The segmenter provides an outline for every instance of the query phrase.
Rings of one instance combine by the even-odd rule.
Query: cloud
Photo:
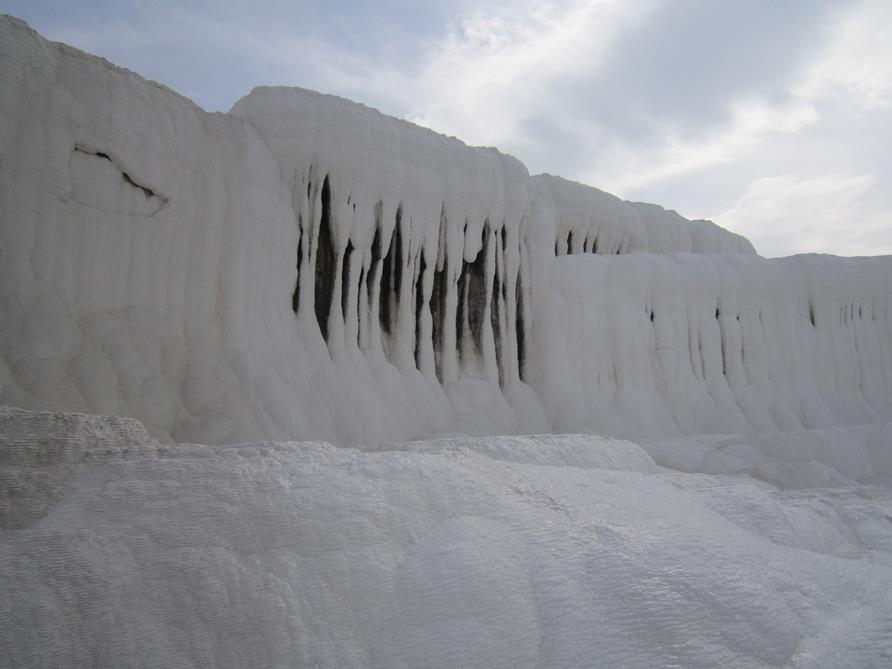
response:
[[[498,145],[507,149],[537,140],[527,132],[538,130],[554,136],[573,136],[574,127],[562,127],[561,106],[567,103],[556,97],[556,88],[563,78],[579,70],[596,71],[623,25],[639,20],[646,11],[644,3],[603,0],[599,2],[529,2],[506,9],[479,9],[448,30],[447,35],[430,49],[426,65],[419,73],[415,88],[415,103],[409,113],[411,119],[441,131],[459,136],[474,144]]]
[[[810,252],[850,255],[892,254],[892,210],[878,211],[871,201],[876,187],[875,179],[869,175],[827,175],[808,179],[794,174],[756,179],[733,206],[715,219],[717,223],[746,235],[761,254],[770,257],[791,255],[806,249]]]
[[[836,95],[845,95],[853,105],[869,111],[887,108],[892,104],[892,19],[892,4],[884,0],[868,0],[858,4],[854,10],[838,14],[834,38],[816,61],[808,67],[802,81],[795,89],[796,95],[803,98],[818,99]]]
[[[476,144],[494,145],[523,159],[533,172],[550,171],[625,195],[658,180],[730,161],[770,133],[797,133],[818,121],[817,112],[806,96],[793,93],[790,82],[823,42],[830,14],[826,3],[737,3],[730,5],[695,1],[659,2],[655,0],[602,1],[562,0],[474,10],[428,50],[425,64],[406,79],[414,104],[406,115],[412,120]]]

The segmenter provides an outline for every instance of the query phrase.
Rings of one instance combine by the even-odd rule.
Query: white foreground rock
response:
[[[578,667],[884,667],[892,661],[892,489],[887,485],[779,492],[752,479],[661,472],[637,445],[582,436],[451,438],[428,444],[394,444],[372,453],[307,442],[207,446],[147,443],[138,422],[7,410],[0,414],[0,646],[7,667]]]

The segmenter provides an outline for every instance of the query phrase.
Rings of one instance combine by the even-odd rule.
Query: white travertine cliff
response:
[[[221,443],[253,439],[318,438],[344,444],[368,443],[454,431],[482,434],[567,430],[653,438],[705,432],[757,433],[872,422],[892,419],[891,261],[887,259],[759,258],[746,240],[706,221],[690,221],[654,205],[628,203],[591,188],[546,175],[530,177],[522,163],[493,149],[476,148],[346,100],[299,89],[259,88],[238,102],[229,114],[209,114],[165,87],[72,48],[44,40],[21,21],[0,19],[0,307],[0,404],[134,416],[157,438]]]

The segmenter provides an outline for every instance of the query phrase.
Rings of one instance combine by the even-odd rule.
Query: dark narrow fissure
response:
[[[468,267],[467,306],[467,317],[470,333],[477,352],[481,353],[483,349],[483,336],[487,298],[486,281],[488,252],[492,234],[488,222],[485,222],[483,232],[482,246],[475,259]]]
[[[423,334],[422,321],[423,309],[425,305],[424,300],[424,291],[423,286],[425,273],[427,268],[423,250],[419,254],[419,267],[414,286],[415,296],[415,346],[414,351],[416,364],[416,368],[421,369],[421,360],[423,351],[422,340],[422,332]]]
[[[441,269],[435,269],[430,305],[432,313],[433,341],[437,376],[442,383],[443,380],[443,357],[445,338],[446,305],[448,290],[448,260],[444,258]]]
[[[167,197],[155,192],[154,190],[137,182],[111,158],[109,154],[99,151],[91,151],[75,145],[74,151],[86,155],[91,155],[108,161],[118,169],[121,174],[124,181],[129,185],[141,191],[146,198],[156,198],[160,200],[164,203],[168,201]]]
[[[362,305],[361,297],[364,283],[366,280],[366,272],[364,267],[361,266],[358,281],[356,305],[357,327],[357,344],[362,345],[363,330]]]
[[[382,330],[391,335],[395,329],[398,311],[403,268],[402,247],[402,209],[401,204],[396,210],[395,225],[388,251],[383,260],[381,272],[381,283],[379,295],[379,317]]]
[[[500,317],[502,310],[501,304],[502,298],[502,292],[500,274],[500,269],[498,254],[496,254],[495,263],[495,269],[492,288],[492,292],[490,308],[491,324],[494,342],[496,362],[500,387],[504,387],[505,383],[505,379],[503,367],[502,337]]]
[[[592,244],[592,253],[597,254],[598,252],[598,239],[599,238],[595,237]]]
[[[569,255],[573,253],[573,230],[569,230],[567,237],[567,254]]]
[[[526,341],[524,321],[524,305],[522,281],[521,275],[518,271],[515,287],[516,313],[515,318],[515,333],[517,345],[518,363],[519,376],[521,380],[525,380],[526,351],[525,347]]]
[[[299,313],[300,301],[300,282],[302,257],[303,237],[301,221],[299,217],[298,222],[298,240],[296,262],[297,274],[296,274],[294,290],[292,296],[292,309],[295,314]]]
[[[328,175],[323,182],[321,197],[321,219],[316,251],[314,307],[318,324],[323,337],[328,341],[328,322],[333,298],[334,282],[334,274],[336,270],[336,261],[331,228],[331,191]]]
[[[816,313],[814,304],[810,302],[809,305],[809,316],[812,327],[816,327]]]

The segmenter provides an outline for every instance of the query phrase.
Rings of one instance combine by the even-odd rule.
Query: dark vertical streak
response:
[[[321,205],[322,209],[320,227],[316,253],[315,280],[315,297],[314,306],[318,324],[324,338],[328,341],[328,321],[333,295],[335,264],[335,256],[331,230],[331,196],[329,179],[326,175],[323,184],[321,198]]]
[[[422,338],[422,321],[423,309],[425,305],[424,300],[424,292],[423,288],[424,276],[427,268],[423,250],[419,254],[419,267],[414,286],[415,296],[415,353],[416,367],[421,370]]]
[[[488,221],[484,224],[482,246],[474,261],[468,265],[467,300],[467,315],[469,330],[477,352],[481,353],[483,349],[483,337],[484,323],[487,299],[486,282],[487,269],[486,265],[491,234],[491,230]]]
[[[500,317],[501,315],[501,301],[502,295],[499,258],[498,252],[495,256],[495,268],[490,306],[490,317],[494,340],[496,363],[498,372],[500,388],[505,386],[505,379],[502,356],[502,337]]]
[[[399,292],[401,284],[403,268],[402,247],[402,209],[400,204],[396,212],[395,227],[389,248],[382,265],[381,284],[379,296],[379,316],[382,329],[388,334],[392,334],[395,328],[400,296]]]
[[[526,371],[526,347],[525,349],[526,340],[524,320],[525,315],[525,311],[523,295],[522,276],[520,272],[518,272],[515,289],[516,310],[515,327],[518,356],[518,368],[521,381],[525,379]]]
[[[292,309],[295,314],[299,313],[300,299],[300,280],[301,272],[302,252],[303,236],[301,222],[299,217],[298,222],[298,239],[296,263],[297,272],[295,282],[295,286],[292,297]]]

